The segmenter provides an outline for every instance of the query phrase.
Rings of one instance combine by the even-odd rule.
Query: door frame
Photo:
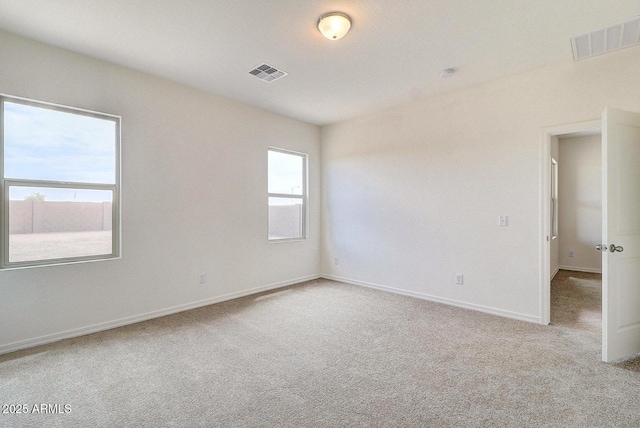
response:
[[[540,220],[540,250],[541,254],[540,265],[540,324],[547,325],[550,323],[550,287],[551,277],[550,268],[551,246],[551,232],[550,205],[551,191],[550,187],[551,161],[551,137],[584,132],[591,133],[595,131],[602,133],[602,119],[588,121],[542,128],[541,133],[541,154],[540,199],[541,203]]]

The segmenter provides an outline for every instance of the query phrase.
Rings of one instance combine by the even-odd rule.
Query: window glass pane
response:
[[[112,255],[112,216],[113,192],[104,190],[9,186],[9,262],[40,261],[65,258],[105,255]]]
[[[302,238],[304,226],[303,221],[303,200],[300,198],[287,198],[269,197],[269,239],[281,239]]]
[[[268,155],[268,193],[274,193],[298,195],[303,195],[304,177],[304,156],[269,150]]]
[[[115,121],[78,114],[4,101],[4,172],[5,178],[115,184],[116,180],[116,134],[117,130]]]

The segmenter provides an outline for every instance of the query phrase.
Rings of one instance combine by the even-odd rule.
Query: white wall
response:
[[[578,62],[568,61],[564,64],[397,107],[356,119],[324,127],[322,131],[323,205],[323,272],[328,276],[367,285],[394,289],[405,293],[537,322],[541,321],[541,272],[543,236],[541,229],[541,196],[542,128],[597,119],[606,105],[640,112],[640,48],[636,47]],[[508,227],[498,227],[498,215],[509,215]],[[455,273],[464,273],[464,285],[454,285]],[[337,256],[340,264],[332,263]]]
[[[559,146],[560,156],[562,163],[559,173],[559,242],[560,268],[565,269],[592,272],[601,272],[602,266],[602,254],[593,247],[600,242],[602,234],[602,177],[601,135],[570,138],[561,138]],[[569,251],[573,251],[573,257],[569,256]]]
[[[0,353],[9,350],[221,299],[267,287],[276,286],[318,276],[319,270],[320,223],[319,170],[319,128],[114,65],[27,40],[0,32],[0,92],[7,94],[122,115],[122,260],[5,271],[0,271]],[[304,242],[271,244],[267,242],[267,146],[275,146],[308,153],[310,164],[310,237]],[[197,280],[201,272],[207,273],[207,283],[201,286]]]
[[[123,116],[123,259],[111,261],[5,271],[0,272],[0,352],[131,321],[316,276],[321,271],[325,275],[533,321],[539,321],[541,244],[540,214],[541,127],[597,119],[606,104],[640,112],[640,52],[637,47],[575,63],[566,64],[409,104],[322,128],[322,166],[320,162],[320,131],[313,126],[123,68],[0,32],[0,92]],[[267,241],[266,150],[269,145],[310,153],[310,238],[303,242],[270,245]],[[508,227],[497,227],[498,215],[509,215]],[[464,274],[465,285],[453,285],[455,272]],[[198,273],[207,272],[208,282],[199,286]],[[318,195],[323,184],[323,205],[321,213]],[[187,211],[174,211],[173,206],[189,206]],[[321,243],[319,215],[323,218]]]
[[[560,260],[559,247],[560,237],[556,236],[555,238],[551,238],[550,245],[550,274],[552,279],[558,271],[560,267]],[[559,138],[556,136],[550,136],[550,148],[551,158],[560,164],[559,145]],[[551,217],[554,213],[550,213]]]

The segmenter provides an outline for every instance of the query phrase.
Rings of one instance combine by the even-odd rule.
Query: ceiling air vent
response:
[[[635,18],[627,21],[594,31],[570,38],[573,51],[573,56],[575,61],[628,47],[640,44],[640,17]]]
[[[268,83],[270,83],[287,75],[288,73],[271,66],[263,63],[263,64],[248,72],[252,75]]]

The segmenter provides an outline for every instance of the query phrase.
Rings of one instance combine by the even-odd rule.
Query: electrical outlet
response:
[[[455,283],[459,285],[462,285],[463,283],[463,274],[455,274]]]
[[[574,257],[574,252],[573,250],[569,250],[568,254],[570,258],[571,257]]]
[[[199,276],[199,283],[202,284],[206,283],[206,273],[201,273]]]
[[[336,257],[334,259],[334,265],[339,265],[339,259],[340,258]]]

